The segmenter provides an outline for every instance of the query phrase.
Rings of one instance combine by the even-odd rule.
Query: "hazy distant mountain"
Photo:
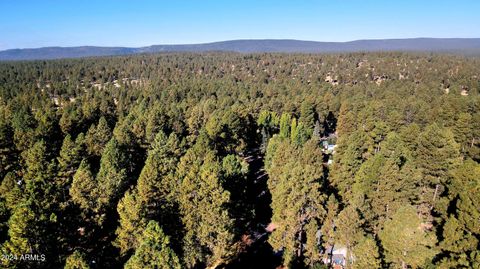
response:
[[[407,51],[430,52],[445,52],[480,55],[480,38],[414,38],[412,39],[359,40],[348,42],[321,42],[311,41],[266,39],[262,40],[236,40],[199,44],[173,45],[154,45],[146,47],[135,48],[121,47],[97,47],[93,46],[71,47],[49,47],[30,49],[13,49],[0,51],[0,60],[21,60],[44,59],[73,58],[96,56],[121,55],[140,53],[173,52],[194,52],[217,51],[229,51],[243,53],[268,52],[307,53],[324,53],[347,52],[376,51]]]
[[[136,49],[134,48],[110,47],[80,46],[82,47],[48,47],[28,49],[12,49],[8,50],[0,51],[0,60],[22,60],[45,59],[74,58],[97,56],[122,55],[135,53]]]

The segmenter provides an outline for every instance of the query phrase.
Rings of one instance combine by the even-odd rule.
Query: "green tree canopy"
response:
[[[385,250],[385,254],[387,261],[395,265],[404,268],[408,266],[415,268],[422,267],[426,262],[430,261],[437,252],[435,247],[436,241],[435,235],[431,232],[427,231],[413,206],[403,206],[393,215],[392,219],[385,222],[384,228],[379,235],[383,246]]]
[[[139,239],[139,245],[134,254],[127,262],[125,265],[125,269],[139,269],[147,268],[155,269],[178,269],[182,268],[179,259],[170,247],[170,242],[169,237],[164,234],[158,223],[154,221],[150,221]]]
[[[64,269],[90,269],[90,267],[87,261],[85,261],[85,255],[81,252],[77,250],[67,257],[65,264]]]

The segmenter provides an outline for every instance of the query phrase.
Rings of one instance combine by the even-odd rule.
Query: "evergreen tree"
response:
[[[406,205],[398,209],[391,219],[385,222],[384,228],[379,234],[387,261],[403,268],[411,267],[416,268],[422,267],[425,263],[431,260],[437,252],[435,248],[436,239],[434,234],[426,231],[414,207]]]
[[[18,153],[16,152],[13,135],[14,136],[13,129],[2,120],[4,119],[0,119],[0,179],[3,179],[5,175],[15,167],[17,162],[18,157]]]
[[[458,218],[468,231],[476,235],[480,235],[480,227],[476,223],[476,222],[480,216],[480,164],[468,159],[463,165],[452,172],[454,185],[454,192],[458,193],[458,199],[456,202],[456,209]]]
[[[120,217],[119,222],[119,226],[116,231],[117,237],[114,243],[117,247],[119,247],[122,255],[135,248],[138,242],[137,241],[147,224],[147,220],[145,217],[145,209],[141,207],[144,206],[139,200],[138,194],[136,190],[132,191],[127,191],[123,197],[119,202],[117,206],[117,210]]]
[[[472,123],[470,127],[472,131],[471,138],[469,142],[468,152],[468,156],[474,160],[478,162],[480,162],[480,135],[478,131],[480,128],[480,112],[476,112],[478,113],[473,114],[471,123]]]
[[[480,230],[476,221],[480,216],[480,201],[479,197],[480,175],[480,165],[471,160],[468,160],[451,172],[452,177],[451,196],[456,198],[452,202],[455,209],[454,214],[449,217],[443,227],[443,241],[439,242],[441,247],[448,255],[437,264],[443,268],[452,267],[463,267],[474,268],[480,264],[478,253],[479,240]]]
[[[57,184],[59,189],[63,194],[63,199],[62,203],[67,202],[68,198],[68,189],[72,183],[73,177],[82,160],[82,158],[84,155],[84,137],[81,133],[74,142],[69,134],[67,135],[64,140],[58,157],[57,158],[58,166],[57,164],[58,176]]]
[[[318,121],[315,121],[315,125],[313,130],[312,137],[321,138],[323,134],[325,131],[323,127],[321,126],[320,121],[316,120]]]
[[[96,126],[92,125],[88,131],[85,137],[87,149],[89,154],[97,156],[102,156],[103,149],[112,137],[112,131],[108,125],[107,120],[103,117],[101,117]]]
[[[94,197],[96,197],[97,202],[95,210],[98,212],[103,212],[115,205],[117,201],[121,196],[128,185],[127,173],[125,168],[126,162],[125,154],[115,138],[112,138],[106,145],[101,158],[99,171],[96,177],[96,181],[98,185],[94,192]]]
[[[354,198],[352,191],[354,184],[355,176],[364,161],[368,159],[369,155],[368,149],[369,139],[364,132],[358,131],[346,137],[340,137],[338,144],[338,149],[335,157],[335,161],[332,166],[330,180],[333,186],[335,186],[341,196],[345,200],[353,200]]]
[[[13,135],[13,140],[17,150],[22,151],[26,150],[34,144],[36,140],[35,128],[37,123],[30,111],[27,107],[21,106],[18,110],[14,112],[11,121],[11,125],[13,129],[14,134]]]
[[[145,128],[145,133],[146,139],[148,143],[152,143],[155,139],[156,135],[161,131],[165,131],[164,128],[169,125],[167,125],[168,123],[168,119],[166,113],[165,108],[162,104],[158,103],[156,103],[151,110],[148,116],[147,122]]]
[[[3,246],[3,252],[19,256],[25,253],[44,254],[53,258],[57,247],[58,233],[56,229],[56,224],[59,211],[57,201],[59,200],[58,193],[52,180],[54,170],[54,166],[48,155],[45,142],[41,140],[31,148],[23,153],[25,168],[23,175],[20,200],[16,202],[12,210],[12,214],[9,220],[9,229],[8,231],[9,239]],[[45,266],[37,263],[26,264],[21,260],[3,260],[2,262],[9,264],[19,263],[26,267]]]
[[[280,127],[279,136],[283,138],[287,138],[290,137],[290,126],[292,119],[291,120],[291,115],[288,113],[284,113],[281,115],[280,122]]]
[[[79,251],[77,250],[67,257],[64,269],[89,269],[90,267],[87,261],[85,261],[85,255]]]
[[[137,183],[138,194],[145,205],[147,216],[152,217],[156,216],[159,209],[157,205],[159,202],[163,204],[161,207],[168,207],[168,204],[172,202],[172,195],[174,192],[176,187],[176,183],[174,180],[174,174],[179,158],[182,153],[179,140],[173,132],[168,138],[163,132],[159,132],[156,136],[154,142],[151,146],[148,156]]]
[[[324,249],[334,245],[335,241],[335,220],[338,213],[338,202],[334,196],[335,195],[330,195],[327,201],[326,206],[326,215],[321,228],[322,242]],[[328,257],[323,257],[326,258]]]
[[[8,253],[11,255],[15,255],[19,256],[25,253],[30,253],[33,249],[38,254],[38,249],[39,245],[34,240],[38,240],[41,238],[32,238],[36,232],[40,232],[42,230],[32,230],[40,228],[32,225],[29,223],[35,223],[36,216],[32,210],[26,205],[17,205],[8,222],[8,235],[9,239],[2,246],[2,253]],[[6,267],[18,267],[18,261],[5,259],[2,259],[2,265]]]
[[[269,241],[275,249],[284,249],[284,261],[287,265],[306,254],[311,263],[317,260],[315,242],[319,225],[314,223],[322,221],[325,214],[323,204],[325,197],[321,194],[322,166],[321,154],[319,149],[313,140],[308,141],[302,149],[297,149],[287,140],[283,140],[280,145],[273,154],[272,166],[267,167],[267,171],[272,180],[269,184],[269,188],[272,194],[272,208],[273,212],[272,221],[277,227],[269,239]],[[309,247],[315,247],[315,249],[309,249],[305,250],[303,245],[304,237],[307,228],[310,242]],[[282,147],[288,148],[284,151]]]
[[[422,201],[429,206],[434,209],[437,199],[441,196],[448,178],[449,171],[457,166],[460,160],[459,155],[459,146],[455,141],[452,133],[448,130],[441,128],[436,124],[434,124],[427,127],[418,139],[418,147],[416,152],[417,160],[417,165],[420,169],[424,178],[423,183],[424,192],[422,196]],[[437,208],[440,212],[444,212],[445,208]]]
[[[298,146],[300,146],[304,144],[311,136],[311,132],[307,129],[303,122],[297,122],[296,118],[292,118],[291,129],[291,133],[290,138],[292,143]]]
[[[69,191],[75,190],[72,188],[73,182],[73,178],[82,160],[82,156],[85,156],[84,140],[84,136],[81,132],[75,141],[72,140],[70,135],[65,136],[61,149],[57,158],[57,168],[55,182],[54,182],[58,199],[54,202],[59,206],[59,211],[57,215],[57,226],[59,237],[63,239],[57,243],[62,244],[67,248],[76,243],[72,237],[72,233],[75,233],[76,225],[74,224],[78,223],[78,211],[76,211],[69,194]],[[82,184],[88,183],[88,180]]]
[[[55,143],[61,139],[58,123],[58,118],[56,114],[56,110],[55,106],[51,103],[47,103],[39,108],[34,114],[37,123],[35,131],[37,138],[43,140],[49,144],[50,148],[54,148],[59,144]]]
[[[446,222],[443,227],[443,236],[444,240],[440,242],[440,246],[447,256],[442,258],[436,265],[440,268],[475,268],[475,266],[479,261],[474,259],[475,255],[478,250],[478,239],[473,234],[466,230],[463,224],[455,217],[451,216]]]
[[[223,188],[230,192],[230,201],[229,210],[231,213],[232,218],[236,220],[235,226],[240,228],[239,230],[246,226],[255,216],[253,215],[255,203],[246,198],[249,194],[249,189],[247,175],[249,169],[248,164],[240,157],[236,155],[230,154],[222,159],[222,170],[224,178]]]
[[[406,147],[413,153],[417,150],[418,144],[418,138],[421,132],[421,131],[420,127],[416,124],[412,124],[405,126],[399,131],[399,135],[401,138]]]
[[[390,218],[397,209],[406,203],[413,203],[418,201],[420,194],[417,186],[420,176],[410,159],[412,158],[408,150],[396,134],[392,133],[387,136],[386,140],[379,144],[380,151],[371,158],[364,162],[355,176],[355,183],[353,186],[353,192],[360,206],[360,210],[374,233],[377,233],[385,220]]]
[[[472,116],[468,113],[461,113],[458,117],[458,118],[454,125],[454,132],[455,140],[459,145],[461,153],[465,153],[469,147],[471,141],[474,134],[471,129],[472,123]]]
[[[59,176],[63,178],[67,178],[73,176],[81,161],[84,154],[83,150],[84,142],[84,135],[80,134],[74,142],[71,136],[67,135],[64,140],[60,151],[59,156],[57,159],[58,163]]]
[[[315,125],[315,112],[314,107],[311,102],[307,101],[303,101],[301,105],[300,110],[300,115],[299,122],[304,126],[306,134],[309,138],[312,135],[313,129]]]
[[[345,137],[349,136],[349,134],[356,130],[356,120],[355,115],[352,110],[351,105],[349,102],[345,102],[341,105],[338,118],[337,131],[339,137]]]
[[[370,236],[366,236],[359,240],[358,244],[353,249],[354,260],[352,268],[356,269],[360,269],[367,268],[376,269],[381,268],[381,261],[378,247],[374,239]]]
[[[226,206],[230,203],[230,195],[228,191],[224,190],[222,186],[223,180],[221,173],[221,167],[216,158],[213,152],[208,150],[203,143],[201,136],[196,145],[188,151],[182,158],[179,165],[179,175],[181,179],[179,191],[179,200],[182,217],[182,221],[185,228],[185,233],[183,246],[185,263],[190,267],[200,264],[205,264],[209,266],[218,265],[232,254],[234,239],[235,238],[233,223]]]
[[[79,167],[73,176],[72,185],[69,191],[71,197],[73,202],[77,204],[85,210],[93,210],[98,207],[96,197],[96,189],[99,187],[91,171],[89,163],[85,159],[81,162]]]
[[[177,256],[170,247],[170,242],[169,237],[164,234],[158,223],[154,221],[150,221],[139,239],[139,245],[134,254],[127,262],[125,265],[125,269],[141,269],[145,268],[158,269],[180,269],[181,265]]]
[[[363,232],[361,228],[363,221],[357,211],[356,206],[350,205],[345,208],[339,213],[337,218],[335,222],[336,230],[336,236],[337,241],[347,249],[346,258],[346,267],[349,268],[354,261],[352,251],[356,246],[363,236]]]
[[[176,204],[174,200],[174,195],[176,190],[174,174],[180,153],[179,142],[176,135],[172,133],[168,138],[161,130],[156,136],[154,143],[152,144],[145,164],[141,172],[135,189],[131,192],[127,192],[123,198],[119,203],[117,208],[120,218],[120,225],[116,232],[118,236],[116,242],[123,253],[135,247],[138,236],[144,229],[148,221],[152,219],[159,219],[163,229],[171,236],[178,241],[179,233],[178,235]]]
[[[292,142],[299,142],[299,129],[297,120],[295,117],[292,119],[291,128],[291,133],[290,138]]]
[[[7,173],[2,182],[0,186],[0,197],[5,200],[5,206],[10,210],[14,209],[18,203],[18,202],[22,200],[22,192],[21,185],[18,183],[21,182],[19,178],[15,173],[11,172],[10,172],[8,173]]]
[[[264,127],[269,131],[275,127],[278,126],[280,120],[279,117],[276,112],[269,111],[265,110],[262,110],[259,114],[258,118],[257,123],[259,126]]]

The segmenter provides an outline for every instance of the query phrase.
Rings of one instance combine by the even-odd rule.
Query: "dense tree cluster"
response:
[[[231,268],[326,268],[331,265],[331,249],[343,247],[346,268],[479,268],[480,261],[480,63],[478,59],[444,55],[393,53],[365,53],[331,55],[287,54],[172,53],[68,60],[13,62],[0,63],[0,219],[1,268]]]

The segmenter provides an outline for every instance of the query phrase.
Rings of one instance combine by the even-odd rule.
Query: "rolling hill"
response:
[[[124,55],[142,53],[177,52],[195,52],[218,51],[228,51],[242,53],[280,52],[289,53],[330,53],[353,52],[386,51],[403,51],[455,53],[469,55],[480,55],[480,38],[413,38],[411,39],[393,39],[371,40],[361,40],[346,42],[328,42],[306,41],[285,39],[239,40],[235,40],[198,44],[164,45],[155,45],[144,47],[135,48],[123,47],[103,47],[91,46],[69,47],[50,47],[23,49],[13,49],[0,51],[0,60],[23,60],[46,59],[74,58],[98,56]]]

